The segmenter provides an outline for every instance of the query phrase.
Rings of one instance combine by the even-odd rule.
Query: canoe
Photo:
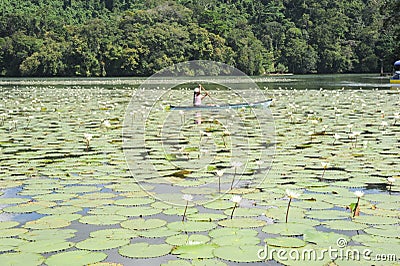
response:
[[[207,109],[205,110],[220,109],[228,109],[241,108],[262,107],[264,108],[269,107],[272,102],[272,99],[268,99],[268,100],[250,103],[242,103],[232,104],[212,105],[191,106],[176,106],[170,105],[170,110],[202,110]]]

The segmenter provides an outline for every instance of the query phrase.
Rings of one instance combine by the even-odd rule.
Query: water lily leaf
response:
[[[190,214],[186,216],[187,220],[194,221],[216,221],[221,220],[226,218],[226,215],[214,213],[193,213],[195,214]]]
[[[333,232],[324,232],[313,230],[308,231],[304,232],[303,236],[303,240],[309,242],[317,244],[320,247],[324,247],[329,245],[334,246],[336,246],[338,239],[343,239],[347,241],[347,243],[350,239],[350,237],[342,234],[338,234]]]
[[[56,216],[46,216],[39,219],[27,222],[24,226],[25,228],[32,229],[52,229],[65,227],[70,225],[72,223],[68,220],[60,218]]]
[[[29,243],[26,241],[21,239],[15,238],[0,238],[0,251],[3,252],[15,250],[16,248],[17,247],[26,243]]]
[[[20,222],[14,221],[1,221],[0,224],[0,229],[5,229],[14,227],[20,224],[18,223]]]
[[[210,239],[208,236],[196,234],[189,235],[185,234],[179,234],[181,235],[176,235],[168,237],[165,241],[168,244],[176,246],[189,245],[194,245],[203,244],[207,243]]]
[[[136,207],[124,208],[117,211],[116,214],[128,217],[140,217],[154,215],[160,213],[161,211],[160,209],[156,209],[151,207],[143,206],[138,206],[140,207]]]
[[[104,250],[120,247],[129,244],[129,239],[112,239],[101,237],[97,238],[88,238],[76,244],[76,247],[80,249],[89,250],[95,251]]]
[[[41,265],[45,259],[42,255],[36,253],[24,252],[17,252],[15,253],[6,253],[0,254],[0,264],[4,266],[18,266]]]
[[[216,200],[209,203],[203,205],[205,208],[219,210],[223,210],[227,209],[235,207],[233,206],[236,204],[230,201],[224,200]]]
[[[171,254],[177,255],[179,258],[190,259],[199,259],[212,258],[214,257],[213,250],[218,246],[214,244],[194,244],[192,245],[185,245],[179,246],[176,248],[172,250]]]
[[[57,206],[50,208],[46,208],[38,210],[37,213],[46,214],[52,215],[50,214],[56,215],[69,213],[73,213],[77,212],[82,211],[82,208],[74,206]]]
[[[258,251],[264,247],[250,245],[248,246],[224,246],[215,248],[214,253],[215,256],[222,259],[230,261],[239,262],[258,262],[262,260],[258,257]]]
[[[347,218],[348,218],[352,215],[348,212],[336,210],[317,210],[315,211],[310,211],[306,213],[306,215],[308,218],[324,220],[339,220]]]
[[[359,223],[367,224],[372,225],[393,224],[397,224],[398,223],[398,219],[393,217],[374,216],[369,216],[365,215],[366,216],[357,216],[353,218],[353,221]]]
[[[223,220],[218,222],[219,225],[225,227],[248,228],[252,228],[264,226],[267,223],[264,221],[255,219],[247,218],[237,218],[235,219],[229,219]]]
[[[236,208],[234,212],[234,217],[246,217],[259,216],[265,212],[265,210],[257,208]],[[228,210],[230,209],[224,211],[224,213],[225,215],[230,216],[232,212],[232,210]]]
[[[70,248],[74,246],[74,243],[66,241],[62,239],[59,239],[55,240],[39,240],[31,242],[29,242],[19,246],[18,247],[17,249],[22,252],[44,253],[46,253],[65,250]]]
[[[394,226],[391,228],[387,228],[383,229],[379,228],[368,228],[364,230],[367,234],[370,234],[384,237],[393,238],[400,238],[400,231],[398,227],[399,226]]]
[[[91,215],[83,216],[83,217],[79,219],[79,222],[86,224],[101,225],[112,225],[117,224],[127,219],[125,216],[118,215],[114,215],[110,214],[111,215]]]
[[[181,232],[165,227],[159,227],[157,228],[146,230],[136,232],[140,235],[140,236],[149,238],[153,238],[168,237],[170,236],[179,234]]]
[[[20,235],[20,238],[25,239],[30,241],[47,240],[52,240],[56,241],[58,239],[68,239],[74,237],[77,230],[71,229],[44,229],[40,230],[33,230]]]
[[[164,214],[171,215],[183,215],[185,207],[172,207],[163,211]],[[186,211],[186,215],[190,215],[198,212],[198,210],[199,209],[195,208],[188,207]]]
[[[208,231],[217,227],[217,224],[216,224],[212,222],[206,222],[188,221],[184,222],[178,221],[179,222],[174,222],[167,224],[167,227],[173,230],[187,232],[195,232]]]
[[[125,246],[119,249],[119,254],[126,257],[135,258],[151,258],[163,256],[171,252],[172,246],[171,246],[167,244],[156,244],[152,245],[147,243],[141,242],[140,243],[136,243]]]
[[[92,231],[90,234],[91,237],[96,238],[118,239],[129,239],[137,237],[139,235],[133,230],[121,228],[111,228],[109,229],[105,229],[96,231]]]
[[[129,229],[138,230],[144,230],[161,227],[165,225],[167,222],[163,220],[159,219],[135,219],[131,220],[128,220],[121,223],[121,227]]]
[[[367,228],[367,226],[362,224],[347,220],[334,220],[330,221],[327,221],[322,223],[325,227],[336,230],[346,230],[344,231],[351,230],[362,230],[366,228]]]
[[[125,206],[136,206],[149,204],[154,202],[155,200],[151,198],[147,198],[141,197],[143,198],[126,198],[117,200],[113,203],[116,205]]]
[[[252,229],[246,229],[230,227],[223,227],[225,228],[221,228],[215,229],[209,232],[209,235],[214,238],[216,238],[224,236],[257,236],[258,232],[256,230]]]
[[[258,237],[254,236],[234,235],[229,235],[227,236],[221,236],[212,240],[212,244],[213,242],[219,246],[229,245],[232,246],[251,245],[256,245],[260,243],[260,239]]]
[[[55,254],[46,259],[45,263],[50,266],[54,265],[55,266],[80,266],[89,264],[99,262],[107,258],[107,254],[100,252],[95,252],[84,250],[73,250],[75,251],[71,251]]]
[[[56,203],[52,202],[41,201],[35,202],[31,201],[33,202],[22,203],[18,205],[14,206],[7,207],[3,209],[3,211],[11,213],[31,213],[47,207],[52,207],[56,205]]]
[[[276,223],[267,225],[263,227],[262,231],[270,234],[279,234],[285,236],[298,236],[303,235],[304,231],[316,229],[311,225],[298,223],[291,222],[287,222],[289,223]]]
[[[0,238],[5,237],[12,237],[17,236],[23,234],[29,230],[22,228],[8,228],[6,229],[0,229]]]
[[[269,238],[264,240],[269,246],[284,247],[291,248],[295,248],[302,247],[306,245],[306,242],[298,238],[290,237],[278,237],[274,238]]]

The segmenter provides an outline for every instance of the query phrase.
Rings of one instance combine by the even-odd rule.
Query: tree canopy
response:
[[[298,73],[360,73],[379,72],[382,64],[390,73],[394,61],[400,57],[400,26],[397,20],[400,15],[400,1],[385,0],[379,1],[371,0],[228,0],[41,0],[2,0],[0,6],[0,76],[148,76],[165,67],[175,63],[192,60],[212,60],[229,64],[250,75],[287,72]]]

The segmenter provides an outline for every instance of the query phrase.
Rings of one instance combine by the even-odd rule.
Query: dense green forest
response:
[[[148,76],[165,67],[175,63],[192,60],[212,60],[229,64],[250,75],[287,72],[298,73],[379,73],[383,65],[386,72],[392,72],[392,63],[400,57],[400,0],[185,0],[166,1],[156,0],[1,0],[0,5],[0,76]]]

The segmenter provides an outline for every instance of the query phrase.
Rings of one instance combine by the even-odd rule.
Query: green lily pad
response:
[[[114,215],[110,214],[111,215],[91,215],[83,216],[80,220],[79,218],[79,222],[86,224],[101,225],[112,225],[117,224],[127,219],[125,216],[118,215]]]
[[[154,199],[150,198],[138,198],[134,197],[136,198],[126,198],[117,200],[113,203],[116,205],[125,206],[136,206],[149,204],[154,202]]]
[[[176,235],[168,237],[165,241],[168,244],[176,246],[189,245],[194,245],[203,244],[207,243],[210,239],[208,236],[204,235],[194,234],[190,235],[184,234],[178,234],[180,235]]]
[[[129,229],[138,230],[144,230],[156,228],[164,226],[167,222],[163,220],[159,219],[148,219],[146,220],[141,218],[139,219],[128,220],[121,223],[121,227]]]
[[[214,238],[216,238],[224,236],[257,236],[258,232],[256,230],[252,229],[246,229],[230,227],[223,227],[225,228],[221,228],[215,229],[209,232],[209,235]]]
[[[14,227],[20,224],[18,223],[20,222],[12,221],[1,221],[0,224],[0,229],[5,229]]]
[[[0,238],[5,237],[12,237],[16,236],[21,235],[28,231],[27,229],[21,228],[9,228],[5,229],[0,229]]]
[[[197,259],[202,258],[200,259],[212,258],[214,257],[213,250],[218,246],[214,244],[194,244],[192,245],[185,245],[179,246],[176,248],[172,250],[171,254],[177,255],[179,258],[190,259]]]
[[[259,238],[255,236],[233,235],[230,235],[226,236],[221,236],[213,239],[212,242],[213,243],[217,244],[219,246],[229,245],[232,246],[251,245],[256,245],[260,243],[260,239]]]
[[[350,231],[351,230],[362,230],[366,228],[367,228],[367,226],[362,224],[347,220],[336,220],[332,221],[327,221],[323,223],[324,226],[331,229],[338,230]]]
[[[364,215],[366,216],[357,216],[353,218],[353,221],[359,223],[373,225],[394,224],[396,224],[400,221],[396,218],[392,217],[374,216],[370,216]]]
[[[333,246],[337,246],[337,241],[340,239],[344,239],[347,243],[350,239],[350,237],[342,234],[338,234],[333,232],[324,232],[313,230],[308,231],[304,232],[303,239],[305,241],[317,244],[320,247],[325,247],[329,245]]]
[[[290,222],[288,223],[276,223],[264,226],[262,230],[262,231],[271,234],[279,234],[285,236],[298,236],[303,235],[304,231],[316,229],[312,226],[307,224],[295,223]]]
[[[167,227],[171,229],[176,231],[191,232],[195,232],[208,231],[217,227],[217,224],[216,224],[212,222],[205,222],[189,221],[185,222],[177,221],[179,222],[174,222],[167,224]]]
[[[140,217],[154,215],[160,213],[161,211],[160,209],[156,209],[151,207],[143,206],[138,206],[140,207],[136,207],[124,208],[117,211],[116,214],[128,217]]]
[[[232,201],[222,200],[216,200],[209,203],[203,205],[205,208],[218,210],[222,210],[229,209],[234,207],[235,203],[231,202]]]
[[[50,266],[54,265],[55,266],[80,266],[94,263],[99,262],[107,258],[107,254],[100,252],[95,252],[83,250],[73,250],[75,251],[71,251],[55,254],[46,259],[45,263]]]
[[[258,256],[258,251],[264,247],[258,246],[248,245],[250,246],[226,246],[218,247],[214,249],[214,255],[219,258],[222,259],[235,262],[258,262],[262,260]]]
[[[40,230],[33,230],[20,235],[20,238],[25,239],[30,241],[47,240],[52,240],[54,241],[58,239],[68,239],[74,237],[77,230],[71,229],[44,229]]]
[[[195,266],[227,266],[227,264],[219,260],[213,259],[196,259],[192,260],[192,265]]]
[[[185,260],[170,260],[166,263],[163,263],[159,265],[161,266],[192,266],[192,264]]]
[[[76,247],[80,249],[95,251],[104,250],[120,247],[129,244],[129,239],[112,239],[101,237],[97,238],[88,238],[76,244]]]
[[[187,220],[194,221],[216,221],[221,220],[226,218],[226,215],[215,213],[195,213],[187,215]]]
[[[280,247],[295,248],[302,247],[306,245],[306,242],[298,238],[290,237],[279,237],[275,238],[271,238],[265,239],[265,242],[270,246]]]
[[[18,247],[17,249],[22,252],[44,253],[46,253],[65,250],[70,248],[74,246],[74,243],[66,241],[62,239],[59,239],[55,240],[39,240],[31,242],[29,242],[19,246]]]
[[[15,253],[6,253],[0,254],[0,264],[3,266],[18,266],[41,265],[45,259],[42,255],[36,253],[24,252],[17,252]]]
[[[155,228],[146,230],[139,231],[137,232],[140,236],[150,238],[154,238],[167,237],[179,234],[180,232],[176,230],[171,229],[167,227],[157,227],[159,228]]]
[[[379,228],[368,228],[364,230],[367,234],[370,234],[384,237],[393,238],[400,238],[400,231],[398,227],[399,226],[393,226],[393,228],[387,228],[383,229]]]
[[[136,243],[125,246],[119,249],[119,254],[126,257],[135,258],[151,258],[163,256],[171,252],[172,246],[171,246],[167,244],[156,244],[152,245],[147,243],[141,242],[140,243]]]
[[[255,219],[247,218],[237,218],[235,219],[229,219],[223,220],[218,222],[219,225],[225,227],[245,228],[254,228],[263,226],[267,223],[264,221]]]
[[[133,230],[121,228],[112,228],[108,229],[105,229],[96,231],[92,231],[90,234],[91,237],[96,238],[116,239],[129,239],[134,238],[138,236],[137,232]]]
[[[45,216],[39,219],[27,222],[24,226],[25,228],[32,229],[52,229],[65,227],[70,225],[71,223],[70,221],[62,218],[57,217],[57,215],[55,216]]]
[[[56,205],[57,204],[53,202],[39,201],[37,202],[32,202],[22,203],[18,205],[14,206],[7,207],[3,209],[3,211],[11,213],[30,213],[35,212],[41,209],[49,207],[52,207]]]

